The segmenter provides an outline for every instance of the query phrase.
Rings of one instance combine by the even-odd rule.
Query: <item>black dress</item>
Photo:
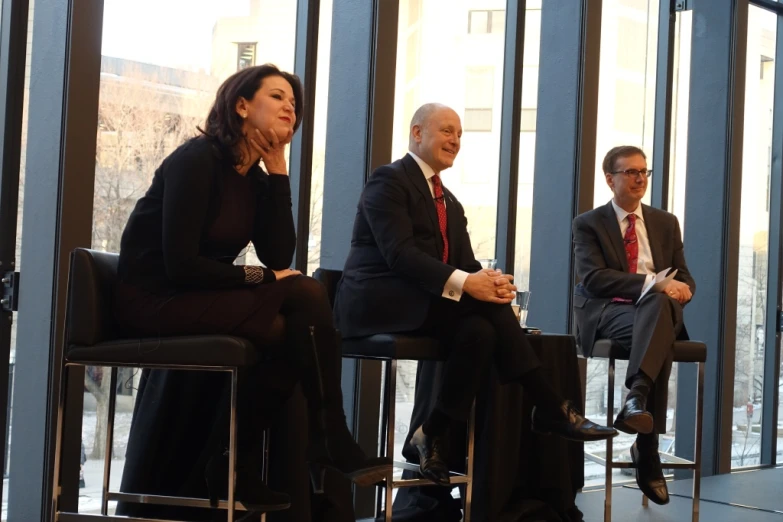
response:
[[[224,161],[211,141],[203,137],[191,140],[170,155],[156,172],[150,190],[138,202],[123,233],[115,307],[116,320],[127,335],[144,337],[216,333],[243,336],[261,346],[265,343],[293,278],[276,281],[271,270],[264,270],[264,284],[246,285],[244,268],[232,264],[251,241],[260,260],[272,269],[288,268],[293,255],[295,237],[288,176],[266,174],[256,165],[243,177]],[[121,487],[124,492],[207,497],[203,466],[227,441],[228,376],[214,372],[144,370],[138,389]],[[273,461],[271,485],[292,495],[292,509],[274,516],[270,520],[311,520],[304,448],[307,442],[296,422],[305,416],[302,395],[291,397],[298,376],[284,357],[262,353],[262,362],[241,375],[239,409],[241,431],[243,415],[263,417],[265,422],[288,425],[273,431],[272,456],[286,461],[279,474]],[[212,520],[213,512],[201,510],[119,503],[116,513],[133,516],[185,518],[189,520]],[[346,515],[333,520],[353,520],[349,488],[338,485],[330,502]]]

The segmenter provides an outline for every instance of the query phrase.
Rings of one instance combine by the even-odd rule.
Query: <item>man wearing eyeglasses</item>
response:
[[[576,217],[573,222],[573,239],[577,275],[580,282],[575,287],[574,306],[578,335],[583,354],[590,357],[596,339],[610,339],[629,352],[629,360],[625,384],[630,390],[613,426],[618,430],[638,436],[630,454],[637,468],[637,483],[646,496],[658,504],[668,504],[669,498],[658,454],[657,435],[666,432],[667,392],[673,357],[672,346],[675,340],[687,338],[683,323],[682,307],[690,301],[695,290],[695,283],[687,268],[678,220],[673,214],[642,204],[651,174],[643,151],[636,146],[618,146],[606,153],[602,166],[606,181],[613,194],[612,200],[607,204]],[[675,277],[659,291],[650,291],[639,301],[642,292],[652,281],[656,273],[670,268],[677,269]]]

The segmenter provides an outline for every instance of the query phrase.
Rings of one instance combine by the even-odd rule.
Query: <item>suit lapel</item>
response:
[[[413,158],[408,153],[401,159],[407,174],[416,188],[422,195],[425,208],[435,232],[435,236],[438,247],[438,251],[442,252],[443,248],[443,242],[440,233],[440,229],[438,221],[437,212],[428,183],[421,169]]]
[[[652,212],[649,211],[649,207],[642,205],[642,211],[644,218],[645,229],[646,229],[655,271],[660,271],[668,268],[663,260],[661,249],[662,243],[659,238],[659,232],[657,224],[654,220]]]
[[[617,217],[611,202],[611,200],[604,208],[602,215],[605,227],[608,235],[623,268],[623,271],[628,272],[628,264],[623,239]]]

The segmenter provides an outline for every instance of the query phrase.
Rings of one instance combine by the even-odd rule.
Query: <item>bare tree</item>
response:
[[[144,73],[140,67],[136,69],[131,67],[119,77],[104,77],[101,82],[96,159],[92,244],[95,249],[113,252],[119,251],[121,235],[133,206],[149,186],[153,173],[165,157],[188,138],[196,134],[196,127],[208,108],[213,93],[196,89],[188,89],[157,83],[156,78]],[[108,373],[93,368],[85,374],[85,387],[95,398],[97,406],[96,426],[91,458],[103,458],[109,388]]]

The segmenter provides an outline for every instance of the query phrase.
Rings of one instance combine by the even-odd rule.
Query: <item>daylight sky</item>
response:
[[[215,21],[221,17],[244,16],[249,15],[249,0],[105,0],[102,51],[103,55],[144,62],[164,66],[195,70],[202,69],[206,71],[210,68],[212,32]]]

